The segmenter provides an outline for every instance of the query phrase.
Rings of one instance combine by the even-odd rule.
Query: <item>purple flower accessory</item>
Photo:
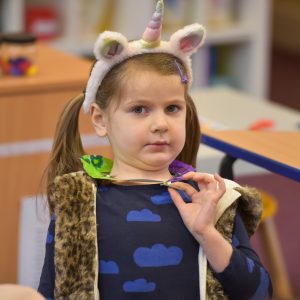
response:
[[[185,75],[178,62],[176,61],[178,60],[175,60],[175,64],[177,68],[181,78],[181,83],[186,84],[188,83],[188,79],[186,75]]]
[[[189,172],[193,172],[197,171],[191,166],[178,160],[175,160],[170,164],[169,169],[170,173],[174,175],[174,177],[173,178],[168,181],[171,182],[181,181],[182,179],[182,175],[183,175]]]

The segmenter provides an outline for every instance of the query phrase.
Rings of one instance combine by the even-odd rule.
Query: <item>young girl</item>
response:
[[[204,27],[197,24],[190,25],[172,35],[169,42],[160,41],[163,1],[159,0],[153,17],[141,40],[130,42],[121,34],[114,32],[105,32],[100,35],[95,45],[94,52],[97,59],[90,76],[85,94],[77,97],[68,104],[60,118],[55,138],[51,160],[48,169],[48,199],[52,217],[47,238],[45,261],[38,290],[48,299],[99,299],[103,300],[136,299],[188,300],[209,299],[269,299],[271,291],[270,278],[249,243],[249,237],[255,230],[260,219],[261,207],[259,198],[253,189],[239,187],[236,183],[220,178],[217,174],[213,175],[194,172],[197,150],[199,146],[200,130],[196,111],[188,91],[192,81],[191,61],[190,56],[202,45],[205,35]],[[97,135],[108,138],[113,152],[113,162],[101,156],[89,156],[84,154],[78,130],[78,117],[81,105],[89,113]]]

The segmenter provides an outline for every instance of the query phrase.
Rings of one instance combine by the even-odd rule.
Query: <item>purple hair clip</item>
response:
[[[188,83],[188,79],[187,77],[183,72],[180,66],[177,61],[176,59],[175,62],[175,63],[178,70],[181,78],[181,82],[184,84],[187,84]]]

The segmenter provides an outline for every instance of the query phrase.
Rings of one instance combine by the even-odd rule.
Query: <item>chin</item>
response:
[[[158,157],[153,157],[149,159],[146,160],[147,164],[147,165],[152,166],[156,169],[158,168],[169,167],[169,166],[173,161],[175,158],[168,156],[167,157],[161,156],[156,156]]]

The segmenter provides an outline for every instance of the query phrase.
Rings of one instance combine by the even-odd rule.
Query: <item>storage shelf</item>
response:
[[[238,43],[250,41],[253,37],[253,29],[249,26],[237,24],[234,24],[227,27],[218,29],[214,28],[207,27],[207,33],[208,31],[206,42],[207,45],[221,45],[234,43]],[[92,54],[94,44],[97,37],[95,36],[94,38],[89,40],[69,41],[66,39],[58,39],[49,43],[54,47],[59,50],[66,52],[69,52],[74,54],[88,56]]]
[[[208,32],[207,36],[206,43],[212,45],[220,45],[232,43],[238,43],[246,41],[248,41],[253,38],[253,30],[250,26],[238,24],[237,22],[237,24],[233,24],[222,28],[207,27],[207,32]]]
[[[96,37],[92,40],[89,40],[69,41],[66,39],[58,39],[48,43],[52,46],[58,50],[65,52],[71,53],[82,56],[89,56],[93,55],[93,49],[95,41]]]
[[[202,23],[206,27],[208,32],[205,46],[198,53],[193,56],[193,70],[196,84],[200,87],[211,82],[221,82],[211,80],[211,75],[208,66],[209,53],[208,48],[231,48],[231,53],[227,58],[218,60],[216,64],[227,65],[226,76],[217,77],[234,83],[234,87],[263,99],[268,97],[270,30],[271,0],[232,0],[229,13],[224,20],[214,18],[223,8],[209,0],[185,0],[189,13],[185,14],[184,21],[173,17],[176,24],[169,23],[169,28],[181,23],[188,24],[196,22]],[[83,8],[87,8],[92,2],[88,4],[83,0],[73,0],[57,1],[43,0],[43,3],[49,3],[57,6],[63,16],[64,26],[61,31],[63,37],[50,42],[50,45],[60,50],[78,55],[91,56],[95,40],[98,32],[93,34],[98,26],[83,28],[85,24],[84,20],[90,20],[87,15],[82,15]],[[140,0],[115,0],[111,0],[117,9],[113,11],[114,21],[107,25],[109,30],[122,32],[129,39],[135,39],[140,36],[142,30],[151,16],[155,5],[155,0],[145,0],[142,5]],[[24,11],[28,3],[34,0],[2,0],[2,7],[5,14],[2,23],[3,30],[21,30],[24,23]],[[182,0],[175,0],[171,5],[178,5],[177,12],[181,16],[184,9]],[[167,16],[165,22],[165,31],[162,39],[168,39],[171,33],[167,31]],[[139,15],[132,16],[132,12],[139,10]],[[211,9],[212,5],[216,5],[213,14]],[[92,7],[89,7],[90,12]]]

